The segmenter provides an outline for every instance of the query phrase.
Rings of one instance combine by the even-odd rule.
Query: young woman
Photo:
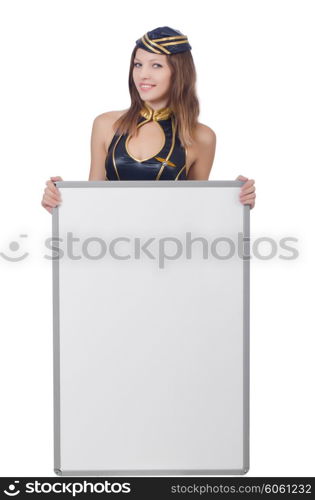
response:
[[[112,181],[127,180],[208,180],[215,154],[216,140],[215,132],[208,126],[198,122],[199,104],[195,89],[196,73],[191,51],[191,47],[186,36],[179,31],[166,26],[154,29],[138,39],[132,53],[129,72],[129,90],[131,98],[130,108],[120,111],[111,111],[100,114],[94,119],[91,137],[91,160],[89,181],[106,180]],[[52,208],[61,203],[60,192],[53,182],[64,180],[58,176],[47,181],[41,205],[52,214]],[[246,181],[240,191],[240,202],[254,207],[256,194],[253,180],[240,175],[236,180]]]

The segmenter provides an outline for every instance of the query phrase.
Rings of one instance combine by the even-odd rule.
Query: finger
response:
[[[241,195],[248,194],[254,192],[255,192],[256,188],[253,186],[252,186],[247,189],[241,189]]]
[[[59,193],[59,190],[52,181],[47,181],[46,184],[48,188],[56,193]]]
[[[240,197],[240,199],[241,201],[253,199],[257,196],[256,195],[254,192],[253,194],[245,195]]]
[[[44,200],[43,201],[50,206],[54,206],[53,207],[59,204],[59,202],[52,198],[48,196],[45,196]]]
[[[52,196],[50,197],[57,199],[55,200],[60,200],[61,198],[60,194],[59,192],[55,193],[57,192],[51,190],[47,188],[46,187],[45,194],[45,195]]]
[[[43,207],[50,213],[52,213],[53,208],[46,205],[47,204],[42,204]]]
[[[51,209],[56,207],[51,205],[52,204],[45,203],[43,200],[42,203],[41,203],[44,208],[46,209],[50,208]]]
[[[246,181],[248,178],[241,175],[240,175],[235,179],[241,181]]]
[[[46,184],[48,184],[48,183],[53,185],[55,189],[59,189],[55,186],[54,182],[58,181],[62,181],[63,180],[60,176],[56,176],[54,177],[50,177],[50,181],[49,179]]]
[[[46,181],[46,185],[52,185],[53,186],[57,189],[58,189],[57,186],[56,187],[54,183],[51,179]]]
[[[246,194],[241,194],[240,197],[243,198],[249,198],[254,197],[252,198],[256,197],[256,193],[254,192],[252,193],[247,194],[245,193]]]
[[[48,200],[44,200],[46,201],[41,204],[46,208],[48,207],[55,208],[57,205],[55,203],[47,201]]]
[[[243,185],[242,187],[241,185],[241,192],[244,192],[250,188],[252,188],[254,186],[254,182],[256,181],[253,180],[250,180],[246,181]]]
[[[242,189],[243,189],[248,187],[254,185],[255,181],[253,179],[249,179],[243,184]]]
[[[242,201],[242,204],[245,205],[249,205],[251,209],[253,206],[254,208],[255,203],[254,200],[248,200],[246,201]]]
[[[61,203],[61,199],[56,198],[55,196],[51,196],[50,194],[46,193],[45,193],[42,199],[43,199],[44,202],[46,199],[54,202],[55,204],[60,203]]]

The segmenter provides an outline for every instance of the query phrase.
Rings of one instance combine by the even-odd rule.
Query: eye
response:
[[[141,65],[141,63],[135,62],[134,61],[134,65],[132,66],[137,67],[137,65]],[[161,67],[163,66],[158,63],[154,63],[153,66],[156,66]]]

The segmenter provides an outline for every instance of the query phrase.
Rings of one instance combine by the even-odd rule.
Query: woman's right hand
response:
[[[59,189],[54,185],[55,180],[56,181],[63,181],[62,177],[57,176],[55,177],[50,177],[50,180],[46,181],[46,185],[47,187],[45,188],[41,204],[48,212],[52,213],[53,208],[54,208],[59,204],[61,203],[61,197]]]

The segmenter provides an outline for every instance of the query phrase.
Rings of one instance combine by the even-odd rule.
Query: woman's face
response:
[[[140,48],[136,52],[134,59],[133,76],[134,82],[141,98],[144,101],[159,101],[162,99],[167,99],[171,85],[171,70],[167,62],[167,56],[165,55],[153,53]],[[144,87],[147,83],[148,87]]]

